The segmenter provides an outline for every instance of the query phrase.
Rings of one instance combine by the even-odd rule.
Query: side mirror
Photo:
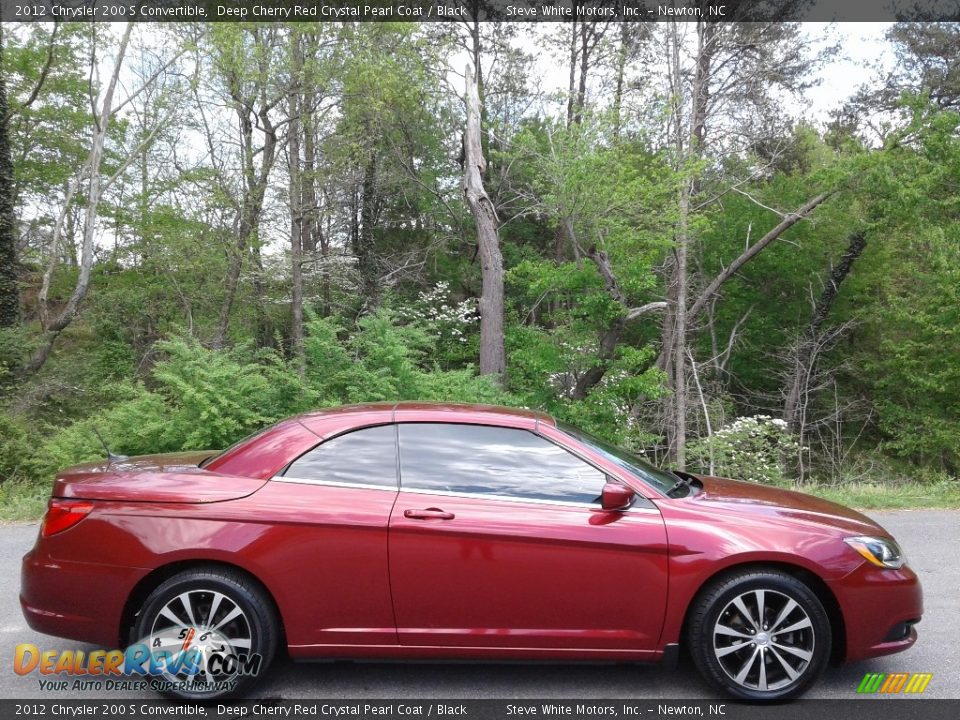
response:
[[[634,490],[620,483],[614,482],[607,482],[602,489],[601,500],[601,505],[604,510],[609,511],[623,510],[630,506],[635,496]]]

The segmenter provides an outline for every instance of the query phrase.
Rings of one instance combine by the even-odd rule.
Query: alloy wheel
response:
[[[249,654],[253,643],[253,630],[250,620],[240,605],[228,595],[210,588],[187,589],[166,602],[156,613],[153,619],[148,639],[149,645],[159,657],[158,663],[166,680],[179,683],[201,681],[212,687],[216,684],[233,678],[232,666],[221,661],[229,657],[241,657]]]
[[[795,599],[779,591],[760,588],[741,593],[728,602],[720,613],[713,629],[713,652],[723,671],[736,683],[745,689],[762,692],[777,691],[793,684],[807,671],[816,648],[816,636],[810,616]]]

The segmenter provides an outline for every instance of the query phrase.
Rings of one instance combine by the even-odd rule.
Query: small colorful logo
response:
[[[72,684],[71,689],[111,689],[124,690],[141,689],[148,683],[151,688],[160,691],[174,690],[202,695],[235,689],[239,676],[258,675],[262,661],[262,655],[248,652],[241,644],[250,645],[249,640],[228,639],[212,628],[189,626],[182,626],[155,633],[125,649],[63,650],[42,650],[32,643],[17,644],[14,655],[14,672],[20,676],[36,672],[44,679],[51,676],[84,677],[87,685]],[[67,681],[40,680],[42,690],[67,690]],[[133,684],[120,679],[141,677],[146,682]]]
[[[924,692],[933,676],[933,673],[867,673],[857,688],[857,693],[870,694],[876,693],[893,694],[901,693],[910,694],[918,694]]]

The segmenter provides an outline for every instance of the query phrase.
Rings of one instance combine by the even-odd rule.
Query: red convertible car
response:
[[[30,626],[41,632],[128,651],[123,669],[131,671],[129,647],[150,648],[151,663],[138,654],[131,669],[164,681],[157,689],[181,698],[202,699],[243,692],[262,674],[280,647],[294,658],[357,658],[672,661],[684,645],[707,680],[735,697],[760,700],[795,697],[809,687],[829,664],[899,652],[913,645],[922,611],[921,589],[894,539],[879,525],[857,512],[820,499],[761,485],[663,470],[538,412],[482,406],[398,403],[328,409],[280,422],[221,453],[186,453],[111,460],[67,469],[58,475],[38,540],[22,562],[21,605]]]

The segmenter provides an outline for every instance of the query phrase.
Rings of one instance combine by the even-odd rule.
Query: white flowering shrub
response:
[[[597,352],[596,342],[591,339],[580,339],[576,342],[571,342],[560,336],[552,339],[554,347],[554,356],[559,362],[559,367],[552,372],[547,373],[546,380],[560,398],[570,399],[580,375],[590,367]]]
[[[739,418],[716,431],[711,438],[703,438],[687,446],[688,464],[691,468],[703,473],[710,473],[711,455],[714,475],[784,487],[793,485],[791,470],[798,457],[800,447],[784,420],[763,415]]]
[[[432,289],[420,292],[413,302],[397,309],[396,316],[403,322],[419,329],[429,337],[432,343],[430,355],[442,367],[448,368],[474,359],[476,353],[470,342],[478,335],[479,315],[475,299],[468,299],[458,302],[452,299],[449,282],[440,281]]]

